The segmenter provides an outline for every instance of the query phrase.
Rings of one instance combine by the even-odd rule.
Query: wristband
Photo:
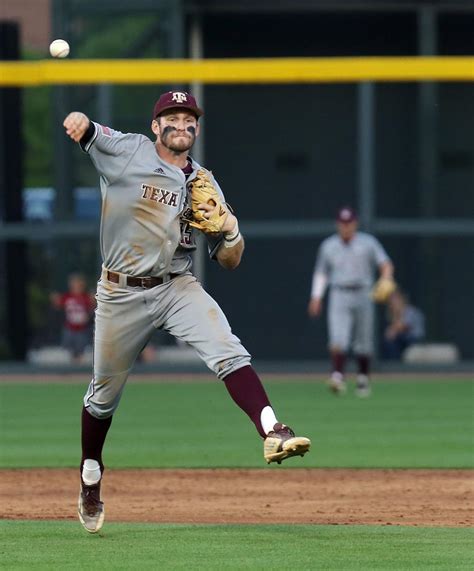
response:
[[[224,247],[228,248],[232,248],[234,246],[240,241],[242,236],[241,235],[239,229],[238,223],[237,220],[234,228],[231,232],[224,234]]]
[[[240,231],[233,240],[230,240],[224,239],[224,247],[227,248],[231,248],[235,246],[241,239],[242,237],[240,233]]]
[[[233,230],[228,232],[224,233],[224,239],[228,241],[232,241],[240,234],[239,227],[237,219]]]

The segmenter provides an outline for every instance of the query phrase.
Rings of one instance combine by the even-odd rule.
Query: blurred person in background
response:
[[[91,325],[95,302],[94,295],[87,291],[87,284],[83,275],[78,273],[69,274],[68,281],[68,291],[63,293],[53,292],[50,297],[53,307],[64,312],[64,320],[62,336],[62,345],[70,354],[73,363],[82,363],[86,347],[91,344]]]
[[[313,277],[308,313],[311,318],[319,317],[322,311],[324,294],[329,285],[330,290],[328,312],[329,351],[332,363],[332,372],[328,383],[330,390],[336,394],[342,394],[346,392],[345,369],[348,354],[352,347],[357,361],[358,371],[356,389],[356,394],[361,397],[370,396],[370,363],[373,352],[373,338],[374,308],[371,292],[374,281],[374,269],[379,272],[379,281],[393,283],[393,265],[380,242],[372,235],[358,231],[358,219],[355,211],[350,207],[343,207],[338,211],[336,219],[337,232],[323,241],[318,251]]]
[[[386,359],[401,359],[404,350],[411,345],[424,339],[425,335],[425,321],[424,316],[421,310],[410,304],[407,296],[398,288],[390,297],[388,302],[387,311],[388,325],[385,330],[384,339],[383,354]]]

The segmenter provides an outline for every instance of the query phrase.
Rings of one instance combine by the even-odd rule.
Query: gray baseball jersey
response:
[[[388,256],[379,241],[372,235],[358,231],[349,243],[345,243],[337,233],[323,240],[318,253],[315,271],[326,275],[331,286],[361,286],[370,287],[373,283],[375,267],[389,260]]]
[[[186,180],[182,169],[163,161],[157,153],[153,142],[143,134],[125,134],[95,123],[95,134],[83,149],[89,154],[99,174],[102,197],[102,208],[100,240],[103,263],[107,269],[134,276],[160,276],[170,273],[183,273],[191,267],[190,251],[195,249],[194,235],[189,225],[181,216],[187,205],[187,185],[195,176],[200,165],[192,160],[193,174]],[[219,240],[208,238],[211,245],[211,255],[218,248]],[[210,172],[209,173],[223,199],[222,191]]]
[[[95,417],[104,418],[112,415],[118,405],[123,388],[136,357],[149,340],[155,328],[162,328],[192,346],[220,379],[250,363],[250,356],[232,331],[223,312],[190,272],[192,262],[190,254],[195,247],[194,231],[187,222],[188,198],[187,186],[202,167],[194,161],[187,181],[182,169],[161,160],[151,139],[139,134],[124,134],[94,123],[95,129],[92,138],[82,147],[90,156],[100,176],[102,203],[100,239],[103,262],[102,276],[98,284],[94,342],[94,376],[83,402]],[[127,276],[161,277],[165,282],[149,289],[127,285]],[[214,257],[222,240],[208,238],[210,255]],[[108,280],[110,270],[119,275],[118,283]],[[224,196],[216,183],[223,200]]]
[[[381,244],[374,236],[358,231],[348,243],[344,242],[338,234],[334,234],[323,241],[318,252],[315,268],[315,273],[323,274],[327,277],[330,288],[330,296],[327,315],[328,319],[329,347],[347,352],[352,344],[355,354],[371,354],[373,350],[373,328],[374,314],[373,305],[370,298],[370,290],[374,280],[375,269],[385,262],[391,261]]]

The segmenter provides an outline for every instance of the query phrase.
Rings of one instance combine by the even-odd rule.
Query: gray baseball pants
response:
[[[328,312],[328,320],[329,342],[330,349],[334,349],[346,353],[351,347],[356,354],[369,355],[373,354],[373,335],[374,307],[370,297],[370,288],[363,288],[352,290],[340,289],[332,287],[330,293]]]
[[[232,332],[229,324],[222,310],[191,273],[184,274],[153,288],[145,289],[106,281],[104,271],[96,293],[97,305],[95,319],[94,354],[94,374],[83,401],[90,413],[97,418],[106,418],[111,416],[117,408],[128,376],[139,353],[150,339],[155,329],[161,328],[193,347],[211,370],[221,379],[230,373],[250,363],[251,358],[239,340]]]

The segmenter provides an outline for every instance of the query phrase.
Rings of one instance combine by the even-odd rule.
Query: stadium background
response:
[[[209,291],[220,301],[232,324],[256,359],[298,362],[326,359],[325,323],[310,322],[305,313],[317,245],[333,228],[333,215],[340,204],[351,203],[359,210],[363,229],[376,233],[395,261],[398,281],[426,315],[428,341],[455,343],[463,359],[474,359],[470,330],[474,309],[472,259],[474,244],[474,84],[469,80],[450,82],[377,82],[172,85],[196,90],[206,110],[203,140],[196,152],[215,171],[239,217],[248,243],[245,261],[236,273],[226,274],[200,255],[195,264]],[[66,0],[40,4],[28,16],[28,1],[4,3],[2,17],[22,16],[21,57],[36,60],[45,58],[50,37],[67,37],[72,46],[71,58],[203,58],[467,55],[474,53],[473,2],[277,2],[95,2]],[[98,269],[98,207],[97,178],[91,164],[65,139],[60,122],[70,109],[80,109],[96,119],[124,131],[149,132],[149,110],[157,94],[171,85],[105,85],[38,86],[25,89],[22,94],[22,170],[25,201],[20,212],[8,193],[2,192],[4,223],[0,229],[4,265],[1,357],[6,361],[24,358],[28,350],[57,342],[59,325],[53,327],[48,291],[65,287],[68,272],[81,269],[93,287]],[[42,196],[49,191],[47,212],[35,213],[34,208]],[[385,319],[381,310],[378,315],[379,329]]]
[[[14,24],[0,24],[0,57],[21,59],[19,68],[0,63],[0,288],[0,500],[1,560],[7,569],[391,569],[472,569],[473,351],[471,338],[473,229],[473,1],[314,1],[30,0],[2,0],[0,20],[19,23],[20,42]],[[195,266],[252,353],[279,417],[313,441],[312,452],[290,464],[264,467],[261,444],[249,422],[210,373],[185,375],[186,362],[135,368],[103,452],[107,468],[103,491],[108,519],[99,537],[83,533],[76,515],[81,397],[90,378],[90,368],[44,367],[24,361],[31,349],[58,343],[60,324],[48,305],[50,290],[65,288],[67,272],[81,268],[93,286],[99,268],[97,177],[88,161],[65,136],[61,124],[65,114],[75,107],[118,129],[148,132],[150,104],[162,90],[187,84],[154,85],[152,73],[140,83],[38,84],[19,90],[21,81],[33,83],[52,64],[57,75],[78,60],[85,61],[88,80],[97,58],[125,59],[129,71],[148,61],[193,57],[229,58],[229,65],[241,57],[328,57],[341,73],[362,62],[362,79],[332,82],[316,80],[292,83],[190,84],[206,109],[204,136],[194,153],[215,170],[239,215],[248,244],[245,261],[236,273],[220,271],[199,251]],[[317,244],[333,229],[335,208],[349,200],[359,209],[364,227],[378,235],[394,259],[399,280],[426,314],[429,340],[456,343],[464,361],[451,366],[431,365],[429,372],[397,363],[398,371],[387,374],[388,364],[378,362],[372,398],[354,398],[352,377],[346,398],[336,400],[323,383],[327,368],[324,327],[306,319],[309,284]],[[464,74],[452,81],[371,81],[368,60],[337,60],[338,56],[410,56],[434,54],[466,57],[469,67],[433,59],[436,73]],[[71,59],[54,63],[46,56],[50,39],[63,36],[71,43]],[[406,73],[411,59],[386,62],[388,70]],[[425,75],[433,60],[423,60],[416,69]],[[274,73],[289,72],[292,64],[286,60]]]

